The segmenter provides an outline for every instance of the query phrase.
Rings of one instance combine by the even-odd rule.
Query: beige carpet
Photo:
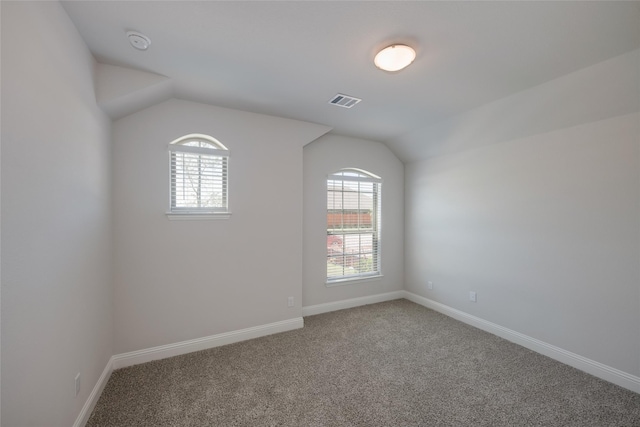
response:
[[[305,318],[305,328],[298,330],[118,370],[113,373],[87,425],[91,427],[124,426],[445,426],[626,426],[640,426],[640,396],[406,300],[398,300]]]

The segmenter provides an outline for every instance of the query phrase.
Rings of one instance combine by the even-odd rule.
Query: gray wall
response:
[[[406,290],[634,375],[640,375],[640,117],[637,113],[613,114],[621,111],[638,110],[638,100],[622,106],[597,95],[602,88],[584,89],[594,91],[588,102],[599,104],[602,109],[598,114],[606,118],[531,136],[510,139],[461,152],[432,158],[406,165]],[[584,100],[585,94],[569,94],[559,91],[551,98],[549,90],[556,81],[532,89],[524,103],[500,102],[507,107],[500,111],[502,121],[485,121],[485,133],[501,134],[516,121],[535,120],[528,112],[565,107]],[[638,95],[638,51],[620,57],[605,65],[611,70],[620,69],[616,85]],[[458,122],[450,120],[451,135],[468,135],[468,123],[474,123],[498,107],[491,105],[469,112]],[[573,75],[578,80],[590,73],[589,81],[610,82],[612,76],[600,72],[604,65],[598,64]],[[478,303],[469,302],[468,291],[478,292]],[[434,290],[427,290],[427,281],[434,281]],[[573,114],[590,109],[575,107]],[[630,97],[622,96],[619,101],[627,102]]]
[[[1,263],[2,307],[2,426],[71,426],[113,353],[111,255],[110,182],[110,122],[96,106],[93,85],[94,60],[58,2],[2,2],[2,160]],[[75,398],[74,376],[81,372],[81,393]]]
[[[328,134],[304,147],[304,195],[303,306],[307,306],[384,293],[403,289],[403,254],[404,214],[403,165],[386,146],[378,142],[351,138]],[[326,210],[327,206],[326,181],[329,174],[348,167],[364,169],[382,178],[381,270],[384,277],[360,281],[351,281],[339,286],[326,287]]]
[[[115,121],[113,130],[114,156],[115,298],[116,353],[128,352],[300,317],[302,293],[302,242],[303,146],[328,131],[327,127],[309,123],[215,107],[181,100],[171,100]],[[215,137],[230,150],[229,195],[231,218],[227,220],[197,221],[169,221],[165,215],[169,207],[169,186],[168,143],[189,133],[203,133]],[[295,307],[287,307],[287,299],[290,295],[295,298]]]
[[[640,117],[638,113],[639,51],[593,66],[423,130],[426,160],[404,166],[383,144],[334,135],[322,136],[329,128],[313,124],[172,100],[116,121],[112,139],[109,121],[95,104],[93,77],[96,63],[58,2],[2,2],[2,67],[1,249],[2,421],[5,426],[70,426],[74,421],[111,355],[299,317],[302,307],[404,289],[624,371],[640,376]],[[343,167],[358,167],[383,176],[382,278],[329,288],[325,287],[326,175]],[[214,221],[169,221],[164,214],[168,208],[168,142],[194,132],[211,134],[231,149],[230,195],[231,219]],[[81,394],[74,399],[74,375],[82,374]],[[477,304],[467,301],[470,289],[479,293]],[[290,295],[297,301],[293,309],[286,306]],[[426,281],[434,281],[434,290],[426,290]]]

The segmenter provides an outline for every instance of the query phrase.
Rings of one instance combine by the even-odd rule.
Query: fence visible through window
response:
[[[379,243],[380,239],[380,203],[381,183],[379,178],[364,171],[349,169],[330,175],[327,180],[327,278],[328,282],[350,278],[376,275],[380,275]]]

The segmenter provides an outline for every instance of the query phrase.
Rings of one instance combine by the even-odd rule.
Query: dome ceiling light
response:
[[[392,72],[401,70],[411,64],[414,60],[416,56],[416,53],[414,49],[406,45],[396,44],[387,47],[381,50],[374,58],[374,62],[377,67],[383,70]]]

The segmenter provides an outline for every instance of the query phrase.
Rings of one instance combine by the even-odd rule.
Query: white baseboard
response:
[[[398,299],[404,298],[404,291],[395,291],[386,293],[338,301],[302,307],[302,316],[309,316],[360,306]]]
[[[396,291],[387,293],[303,307],[302,316],[308,316],[370,304],[404,298],[421,305],[488,332],[595,376],[640,394],[640,377],[635,376],[536,339],[407,291]],[[90,416],[113,370],[120,368],[179,355],[287,331],[298,329],[304,326],[303,317],[292,319],[172,344],[115,355],[111,357],[72,427],[84,427]]]
[[[72,427],[84,427],[107,383],[113,370],[120,368],[188,353],[251,339],[304,327],[303,317],[297,318],[244,329],[192,340],[126,353],[115,355],[111,357],[74,423]]]
[[[229,344],[260,337],[301,328],[304,326],[303,317],[286,320],[210,336],[151,348],[120,354],[113,356],[113,369],[117,369],[125,367],[189,353]]]
[[[94,408],[108,381],[113,370],[113,355],[109,360],[97,382],[91,392],[72,427],[84,427],[88,420]]]
[[[640,394],[640,377],[636,376],[579,355],[493,323],[407,291],[402,291],[406,299],[488,332],[541,354],[605,380]]]

